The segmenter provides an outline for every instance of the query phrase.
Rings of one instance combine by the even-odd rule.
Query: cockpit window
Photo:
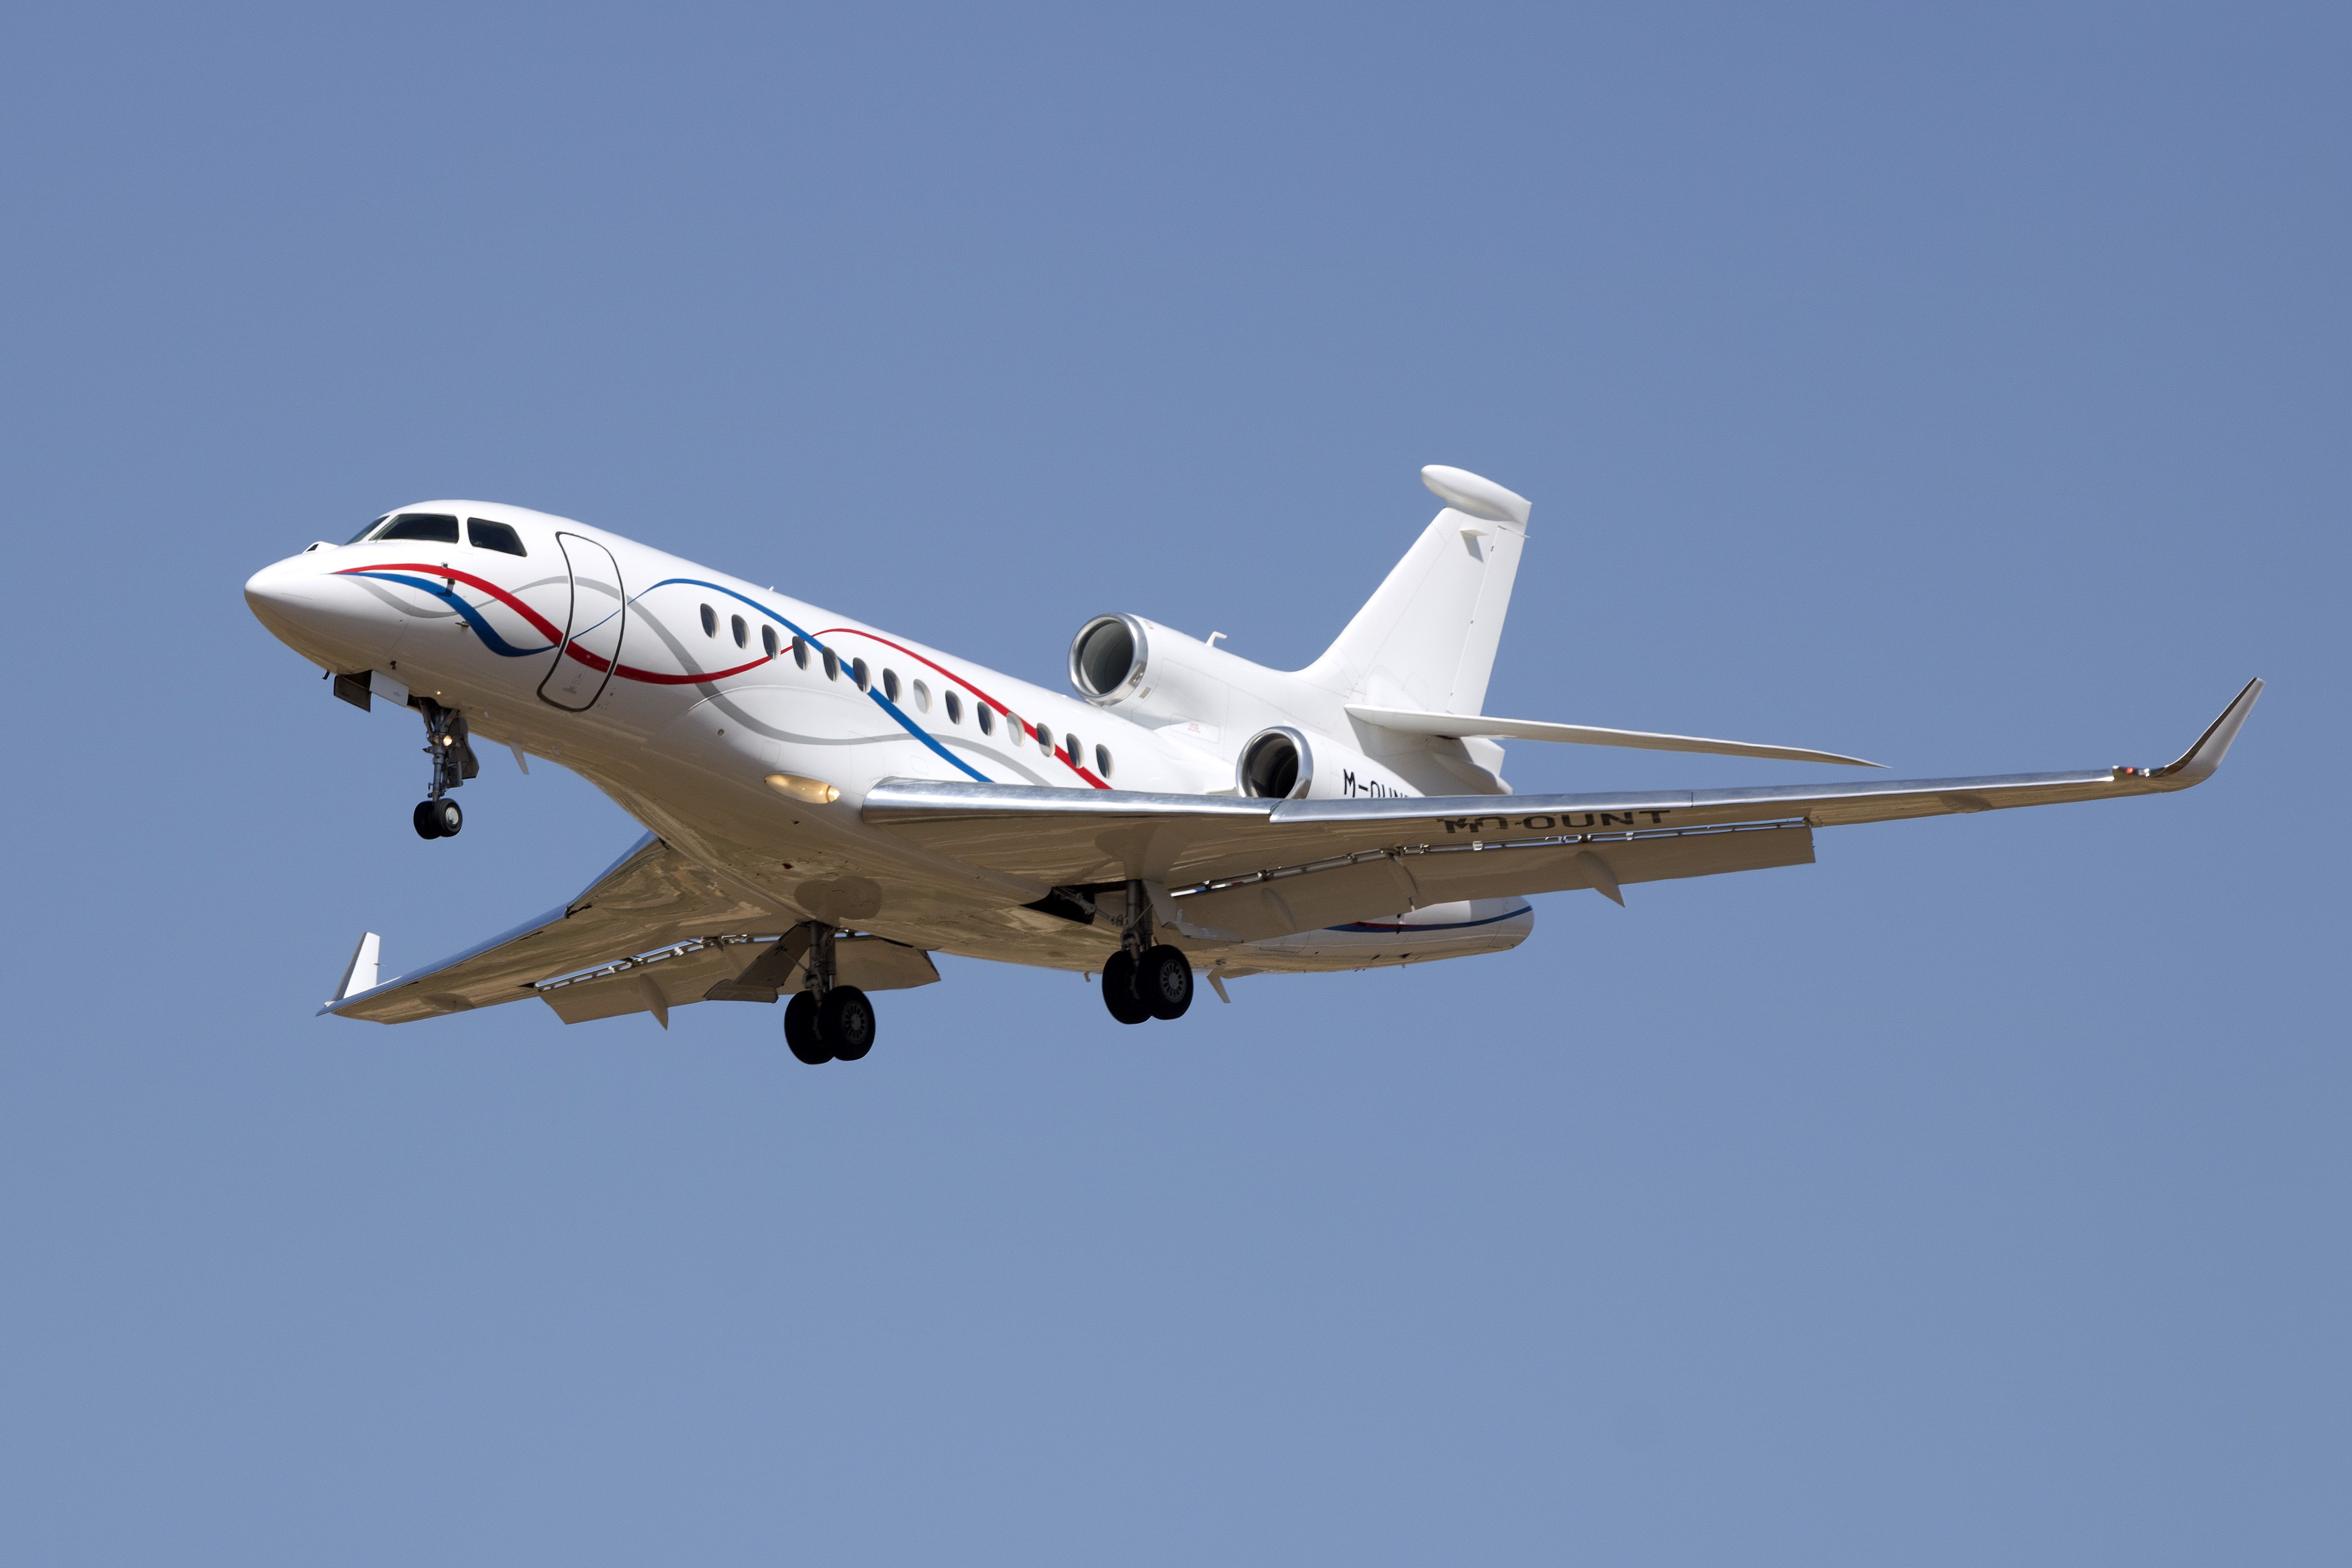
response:
[[[453,516],[442,514],[402,513],[376,537],[379,542],[398,540],[453,543],[459,542],[458,519]]]
[[[386,514],[374,520],[356,532],[346,543],[354,544],[365,539],[378,527],[384,522],[390,514]]]
[[[467,531],[470,542],[474,547],[527,557],[527,551],[516,530],[509,524],[473,517],[467,520]]]

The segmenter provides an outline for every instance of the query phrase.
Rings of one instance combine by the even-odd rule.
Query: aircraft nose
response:
[[[345,669],[363,668],[383,656],[391,629],[379,606],[326,569],[316,556],[307,552],[266,566],[247,579],[243,592],[250,611],[274,637],[322,665]]]
[[[300,587],[309,574],[297,570],[299,557],[272,563],[253,574],[246,583],[243,593],[249,608],[263,624],[280,636],[299,626],[301,610],[309,601]]]

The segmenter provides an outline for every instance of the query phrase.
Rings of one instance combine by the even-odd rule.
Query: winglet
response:
[[[361,993],[375,988],[378,984],[380,952],[380,936],[371,931],[363,933],[329,1004],[330,1007]]]
[[[2216,771],[2266,683],[2257,677],[2248,684],[2181,758],[2165,767],[2150,770],[2147,776],[2152,786],[2167,790],[2187,788],[2204,781]]]

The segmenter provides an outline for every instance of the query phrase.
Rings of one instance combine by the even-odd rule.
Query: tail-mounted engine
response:
[[[1236,763],[1236,784],[1242,795],[1262,798],[1344,798],[1424,794],[1426,785],[1407,783],[1395,763],[1377,762],[1318,732],[1310,716],[1328,709],[1333,722],[1347,721],[1333,693],[1311,687],[1294,673],[1273,670],[1136,616],[1109,614],[1086,623],[1070,646],[1069,678],[1073,688],[1089,702],[1150,726],[1184,725]],[[1411,745],[1418,759],[1431,743],[1416,739]],[[1459,788],[1448,778],[1439,788]],[[1245,735],[1237,751],[1225,750]]]
[[[1235,721],[1234,698],[1241,693],[1245,712],[1255,713],[1255,691],[1267,680],[1286,678],[1180,632],[1132,615],[1108,615],[1087,622],[1074,639],[1069,654],[1069,679],[1074,689],[1089,702],[1146,723],[1190,721],[1216,728]]]
[[[1307,688],[1295,673],[1274,670],[1160,625],[1132,615],[1107,615],[1086,623],[1073,641],[1069,656],[1070,685],[1090,703],[1150,726],[1185,722],[1210,732],[1202,738],[1217,744],[1281,721],[1337,706],[1330,692]]]
[[[1394,773],[1351,749],[1289,726],[1274,726],[1257,732],[1240,749],[1234,779],[1240,794],[1245,797],[1276,799],[1396,797],[1417,793],[1402,786]]]

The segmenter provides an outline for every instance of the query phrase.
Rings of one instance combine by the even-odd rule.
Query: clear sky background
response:
[[[1169,8],[1162,11],[404,6],[19,9],[0,51],[12,848],[0,1093],[0,1541],[24,1563],[2336,1563],[2352,1536],[2345,637],[2352,30],[2336,7]],[[1485,472],[1536,502],[1493,711],[1832,748],[1922,776],[2170,761],[2253,674],[2273,682],[2218,780],[2185,796],[1823,831],[1816,867],[1548,899],[1517,952],[1396,973],[1243,981],[1178,1025],[1121,1029],[1076,978],[943,959],[942,985],[881,997],[881,1044],[855,1069],[791,1061],[772,1008],[715,1005],[569,1028],[535,1004],[389,1029],[312,1017],[363,928],[406,968],[567,898],[638,829],[575,777],[487,754],[460,841],[417,840],[418,727],[341,705],[241,604],[252,570],[408,500],[489,498],[573,515],[1045,682],[1087,616],[1131,609],[1288,668],[1318,652],[1435,510],[1415,470],[1435,461]],[[1515,744],[1520,790],[1801,783],[1823,769]]]

